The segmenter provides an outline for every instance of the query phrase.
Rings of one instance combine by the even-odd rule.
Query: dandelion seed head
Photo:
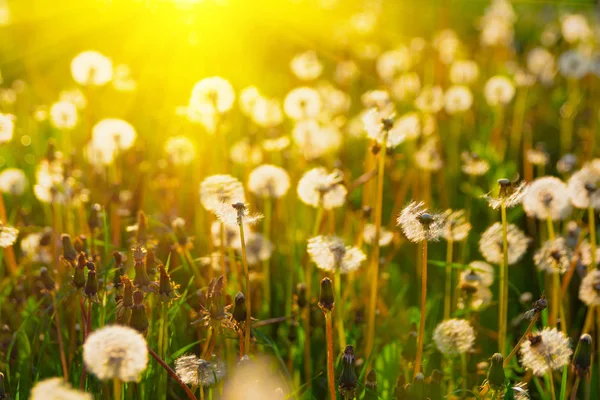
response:
[[[541,145],[539,148],[529,149],[526,153],[526,157],[529,162],[533,165],[539,166],[543,166],[547,165],[549,161],[549,156],[548,154]]]
[[[294,75],[301,80],[306,81],[310,81],[319,77],[323,70],[323,66],[318,57],[315,51],[310,50],[303,53],[301,53],[295,56],[290,63],[290,67]]]
[[[461,169],[466,175],[473,176],[480,176],[484,175],[489,170],[490,166],[488,162],[480,157],[476,153],[464,152],[461,155],[463,163]]]
[[[571,49],[564,52],[559,56],[558,63],[558,70],[563,77],[573,79],[581,79],[590,71],[590,60],[583,52],[577,49]]]
[[[579,299],[588,306],[600,306],[600,270],[595,269],[591,269],[582,281],[579,290]]]
[[[537,376],[542,376],[551,371],[558,370],[569,363],[572,352],[570,345],[569,339],[563,332],[559,331],[555,328],[546,328],[534,334],[532,338],[523,341],[520,348],[521,362],[523,366],[531,370]]]
[[[392,81],[390,90],[394,98],[399,101],[409,101],[415,97],[421,90],[421,80],[418,74],[414,72],[407,72],[400,75]]]
[[[511,80],[503,76],[494,76],[487,81],[484,88],[484,95],[488,104],[492,106],[506,105],[512,100],[515,94],[515,86]]]
[[[284,111],[291,119],[298,120],[314,118],[318,116],[322,109],[322,102],[319,93],[314,89],[307,87],[300,87],[294,89],[287,94],[284,101]]]
[[[468,321],[463,319],[450,319],[441,322],[435,329],[433,335],[433,339],[439,351],[446,356],[454,356],[466,353],[472,348],[475,340],[475,331]]]
[[[468,85],[474,83],[478,79],[479,75],[479,68],[476,62],[471,60],[458,60],[453,62],[450,68],[450,80],[453,84],[458,85]]]
[[[474,261],[469,264],[469,268],[462,271],[459,277],[459,283],[462,282],[467,281],[474,276],[476,276],[480,286],[486,287],[490,287],[493,283],[495,278],[495,272],[494,267],[487,263],[483,261]]]
[[[264,164],[257,167],[250,173],[248,181],[248,190],[260,198],[281,198],[287,193],[290,187],[290,177],[286,170],[277,166],[268,164]]]
[[[470,90],[467,86],[457,85],[449,87],[444,96],[445,109],[448,114],[452,115],[462,113],[470,109],[472,105],[473,101],[473,96]]]
[[[71,63],[71,71],[73,78],[78,84],[86,86],[101,86],[111,81],[113,77],[113,68],[112,61],[107,57],[96,51],[85,51],[75,56]]]
[[[251,233],[247,236],[246,243],[246,255],[248,264],[253,265],[259,264],[262,261],[269,260],[273,252],[274,247],[271,241],[266,238],[260,233]]]
[[[128,327],[116,325],[101,328],[91,333],[87,338],[83,347],[83,358],[87,370],[101,380],[119,379],[124,382],[133,382],[138,380],[142,372],[146,369],[148,362],[147,344],[143,336],[136,331]]]
[[[491,304],[493,297],[492,291],[487,287],[480,285],[469,285],[469,295],[465,296],[463,295],[459,297],[457,304],[458,309],[468,309],[476,311],[481,310]]]
[[[126,150],[132,147],[137,136],[136,132],[132,125],[123,120],[115,118],[106,118],[95,124],[92,130],[92,141],[96,147],[105,149]]]
[[[263,155],[262,148],[258,145],[252,142],[247,138],[243,138],[232,145],[230,149],[230,158],[235,164],[247,166],[252,166],[257,165],[261,163],[263,159]]]
[[[453,210],[449,209],[444,212],[443,216],[445,222],[442,236],[448,241],[451,240],[455,242],[462,241],[466,239],[471,229],[471,225],[466,218],[464,210]]]
[[[408,71],[410,69],[412,62],[412,58],[409,49],[403,46],[396,49],[384,52],[378,58],[376,62],[376,70],[380,78],[384,81],[390,81],[396,77],[400,73]]]
[[[312,261],[322,270],[333,272],[339,270],[343,275],[357,270],[366,258],[366,256],[361,250],[356,247],[350,246],[345,246],[342,239],[334,236],[316,236],[308,240],[307,251]]]
[[[502,224],[498,222],[488,228],[481,236],[479,243],[479,248],[486,261],[490,263],[499,265],[503,263],[503,245]],[[512,265],[520,261],[527,249],[530,241],[518,227],[512,224],[508,224],[507,229],[508,255],[508,264]]]
[[[505,208],[511,208],[516,206],[521,203],[526,192],[527,186],[526,182],[523,181],[517,184],[509,181],[508,179],[501,179],[498,181],[500,188],[499,196],[495,197],[489,193],[483,196],[482,197],[488,201],[488,205],[493,209],[499,209],[504,202]]]
[[[15,168],[8,168],[0,172],[0,192],[8,194],[12,196],[19,196],[23,194],[28,185],[28,180],[23,170]]]
[[[12,114],[8,114],[0,113],[0,144],[8,142],[11,140],[14,134],[16,117]]]
[[[536,179],[526,188],[523,198],[523,207],[527,215],[542,220],[549,218],[555,221],[565,219],[570,215],[572,208],[569,196],[567,185],[558,178],[548,176]]]
[[[252,226],[258,222],[258,221],[264,217],[260,214],[252,214],[248,211],[248,207],[242,203],[235,203],[233,204],[223,203],[215,210],[215,214],[220,222],[229,227],[237,227],[241,224]]]
[[[543,81],[547,81],[552,79],[556,73],[556,61],[554,55],[544,47],[537,47],[528,52],[527,57],[527,70]]]
[[[335,170],[329,174],[325,168],[318,167],[310,170],[305,173],[300,180],[297,187],[297,192],[298,196],[302,202],[315,208],[322,207],[328,210],[334,208],[340,207],[345,203],[347,190],[343,184],[343,178],[340,171]]]
[[[255,102],[251,110],[250,116],[255,123],[261,127],[268,128],[278,126],[283,120],[283,113],[280,101],[276,99],[268,99],[261,96]]]
[[[306,159],[314,159],[334,152],[338,150],[342,143],[342,135],[338,127],[332,124],[322,124],[313,119],[308,119],[296,122],[292,132],[292,136],[296,144]]]
[[[569,43],[573,43],[581,41],[584,41],[590,37],[593,33],[585,16],[580,14],[570,14],[561,18],[561,32],[564,39]]]
[[[185,384],[193,386],[206,387],[211,386],[222,380],[226,375],[226,369],[224,363],[216,359],[210,362],[199,358],[195,355],[191,354],[187,354],[179,357],[175,361],[175,372]]]
[[[375,242],[376,230],[376,226],[373,224],[366,224],[363,231],[363,238],[366,244],[373,245]],[[390,245],[394,237],[394,233],[388,230],[384,227],[380,227],[379,247],[385,247]]]
[[[68,383],[64,382],[62,378],[51,378],[39,381],[34,386],[31,391],[29,399],[32,400],[94,400],[91,394],[75,389]]]
[[[564,274],[569,267],[571,262],[571,251],[567,245],[565,239],[561,237],[557,239],[546,241],[540,249],[536,251],[534,258],[534,262],[538,270],[553,274],[558,273]]]
[[[445,222],[443,214],[436,213],[432,214],[428,213],[423,202],[417,202],[413,201],[401,211],[397,219],[397,223],[401,228],[406,237],[412,242],[431,241],[438,241],[443,232]]]
[[[415,100],[414,104],[417,109],[423,112],[433,114],[439,112],[444,106],[444,93],[441,87],[437,86],[425,86],[421,92]]]
[[[75,104],[69,101],[58,101],[51,106],[50,111],[50,121],[53,126],[58,129],[70,130],[74,128],[78,121],[78,110]]]
[[[595,159],[586,164],[578,171],[573,174],[567,182],[571,203],[577,208],[585,208],[592,207],[596,209],[600,209],[600,190],[597,189],[600,187],[600,159]]]
[[[414,155],[414,159],[417,166],[419,168],[426,171],[439,171],[443,167],[443,163],[441,155],[438,149],[438,143],[436,139],[431,138],[426,141],[417,151]]]
[[[239,203],[237,202],[245,203],[245,198],[244,189],[242,183],[237,179],[229,175],[213,175],[204,179],[200,186],[200,199],[202,204],[206,210],[214,212],[220,207],[222,203],[230,204]]]
[[[168,138],[164,146],[165,151],[172,162],[176,165],[182,165],[180,166],[189,165],[193,161],[196,156],[196,150],[194,145],[192,141],[186,136],[181,135]]]
[[[225,113],[231,109],[235,100],[235,93],[229,81],[221,77],[216,76],[205,78],[197,82],[192,89],[191,95],[189,101],[189,107],[199,114],[210,115]]]

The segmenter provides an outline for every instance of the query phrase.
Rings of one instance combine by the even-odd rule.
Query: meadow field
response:
[[[597,237],[600,213],[600,8],[594,1],[467,0],[0,0],[0,400],[196,400],[295,400],[600,399],[600,251]]]

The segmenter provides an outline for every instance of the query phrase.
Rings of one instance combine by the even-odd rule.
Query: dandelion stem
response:
[[[380,246],[379,242],[381,234],[382,213],[385,161],[387,145],[387,130],[384,135],[379,154],[377,174],[377,194],[374,212],[375,236],[373,242],[374,243],[370,262],[370,276],[371,282],[368,313],[368,327],[365,354],[368,359],[372,360],[371,354],[374,346],[375,320],[378,285],[379,268]]]
[[[52,292],[51,295],[53,304],[54,312],[54,316],[57,332],[57,337],[59,348],[61,364],[64,380],[68,382],[68,368],[65,353],[63,339],[61,329],[60,315],[58,306],[54,292]]]
[[[462,388],[464,392],[465,390],[466,392],[468,385],[467,361],[466,354],[462,353],[460,356],[461,360],[461,372],[463,376],[462,377]]]
[[[444,311],[444,319],[449,319],[451,314],[452,294],[451,296],[452,288],[452,266],[451,266],[453,259],[453,239],[448,239],[447,244],[445,278],[445,288]]]
[[[426,315],[427,280],[427,258],[428,244],[427,240],[422,240],[422,260],[421,283],[420,321],[419,326],[419,332],[417,340],[417,348],[414,371],[414,377],[420,372],[424,342],[424,335]]]
[[[342,306],[341,293],[341,273],[339,268],[336,268],[335,273],[334,291],[336,308],[335,312],[336,316],[338,333],[339,338],[338,338],[341,351],[342,353],[346,347],[346,341],[344,323]]]
[[[153,358],[162,366],[173,379],[175,379],[180,386],[185,392],[190,400],[198,400],[194,395],[190,389],[178,376],[175,371],[174,371],[152,350],[148,345],[147,347],[148,351]]]
[[[245,349],[247,353],[250,353],[250,342],[251,320],[251,314],[252,310],[251,305],[251,290],[250,283],[249,270],[246,255],[246,247],[243,224],[240,218],[239,228],[242,252],[242,261],[243,265],[246,284],[246,305],[247,311],[246,315],[245,338]]]
[[[263,286],[264,304],[263,308],[264,312],[267,316],[271,309],[271,280],[270,259],[263,260]],[[264,210],[263,233],[264,237],[268,242],[270,239],[271,222],[272,208],[272,202],[270,197],[266,197],[264,204]]]
[[[333,345],[332,320],[330,311],[326,311],[324,312],[326,323],[327,347],[327,374],[330,397],[331,400],[336,400],[335,382],[334,372],[333,357]]]
[[[550,382],[550,390],[552,398],[552,400],[556,400],[555,387],[553,375],[553,371],[551,369],[548,374]]]
[[[596,239],[595,216],[595,211],[593,205],[588,206],[588,220],[589,228],[590,242],[591,252],[592,268],[597,268],[596,249]]]
[[[577,376],[574,383],[571,391],[570,400],[576,400],[576,394],[577,396],[578,387],[580,382],[580,378],[581,377]]]
[[[507,235],[508,227],[506,209],[506,205],[504,200],[502,200],[501,205],[502,232],[503,240],[503,262],[500,271],[500,301],[499,324],[499,335],[498,339],[499,351],[501,354],[505,351],[507,314],[508,302],[508,233]]]
[[[114,379],[113,380],[113,394],[114,400],[119,400],[121,399],[122,385],[121,381],[117,378],[116,378]]]

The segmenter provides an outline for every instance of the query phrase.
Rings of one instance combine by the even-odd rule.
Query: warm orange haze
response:
[[[229,400],[290,399],[304,400],[593,399],[600,397],[600,255],[597,238],[600,204],[600,10],[592,1],[454,0],[407,1],[381,0],[0,0],[0,400],[186,399]]]

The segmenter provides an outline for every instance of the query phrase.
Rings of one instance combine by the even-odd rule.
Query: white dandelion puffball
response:
[[[78,119],[78,112],[77,108],[75,104],[69,101],[60,101],[53,104],[50,109],[50,121],[53,126],[58,129],[71,130],[76,126]]]
[[[206,210],[214,212],[221,207],[223,203],[229,204],[244,203],[245,199],[244,189],[242,183],[237,179],[229,175],[220,174],[210,176],[202,181],[200,187],[200,199],[202,204]]]
[[[345,246],[341,238],[333,236],[316,236],[308,240],[307,251],[312,261],[322,270],[333,272],[337,270],[344,274],[357,270],[366,258],[366,256],[361,250],[356,247],[350,246]]]
[[[468,321],[463,319],[449,319],[441,322],[435,329],[433,335],[433,339],[439,351],[443,354],[449,356],[454,356],[466,353],[468,351],[472,348],[475,340],[475,331]]]
[[[124,382],[133,382],[138,380],[142,372],[146,369],[148,362],[148,354],[146,341],[143,336],[133,329],[123,326],[113,325],[101,328],[91,333],[86,340],[83,347],[83,358],[87,370],[101,380],[119,379]]]
[[[189,102],[190,107],[202,114],[225,113],[231,109],[235,100],[235,93],[229,81],[220,77],[216,76],[202,79],[194,85]]]
[[[78,83],[82,85],[102,86],[112,80],[113,74],[113,68],[112,61],[107,57],[96,51],[84,51],[73,58],[71,65],[71,72],[74,80]]]
[[[11,140],[14,134],[16,117],[13,115],[0,113],[0,144],[8,142]]]
[[[56,377],[47,379],[37,382],[33,388],[32,388],[29,400],[93,400],[92,395],[88,393],[72,388],[70,384],[66,382],[61,378]]]
[[[133,126],[126,121],[115,118],[106,118],[95,124],[92,130],[92,142],[94,143],[94,147],[106,149],[126,150],[132,147],[135,141],[137,135]]]
[[[537,376],[542,376],[549,372],[560,369],[569,363],[572,352],[570,345],[569,339],[563,332],[553,328],[546,327],[542,331],[538,332],[523,342],[520,348],[521,362],[523,366],[531,370]]]
[[[562,220],[570,215],[572,208],[569,196],[567,185],[559,179],[551,176],[548,176],[536,179],[526,188],[525,194],[522,200],[523,207],[528,216],[543,220],[550,218],[553,220]]]
[[[290,178],[288,173],[283,168],[273,165],[265,164],[257,167],[250,173],[248,181],[248,189],[257,196],[263,198],[281,198],[287,193],[290,187]]]
[[[303,175],[298,184],[297,191],[298,196],[302,202],[313,207],[317,208],[321,206],[328,210],[334,208],[341,207],[345,202],[347,190],[342,183],[342,176],[337,170],[329,174],[326,169],[318,167],[308,171]]]
[[[506,105],[511,101],[515,94],[515,86],[508,78],[501,76],[494,76],[487,81],[484,88],[484,93],[487,103],[491,106]]]
[[[0,192],[9,194],[13,196],[19,196],[23,194],[28,185],[28,180],[25,174],[21,169],[13,168],[8,168],[3,170],[0,174]]]

